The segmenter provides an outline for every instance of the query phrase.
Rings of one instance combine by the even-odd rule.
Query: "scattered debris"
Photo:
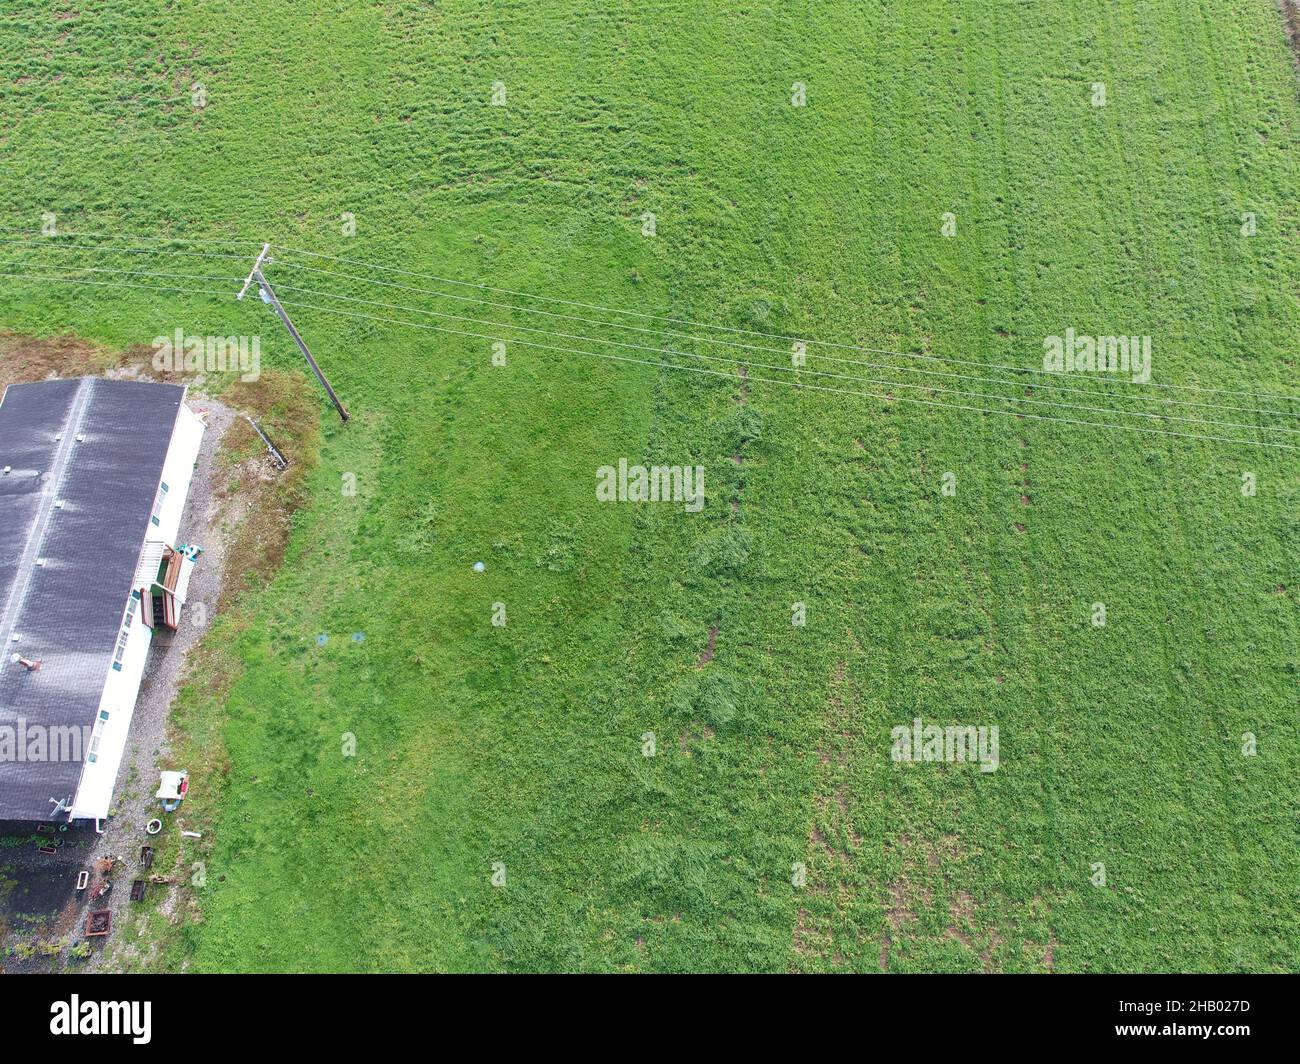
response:
[[[188,771],[163,771],[160,775],[161,779],[160,787],[154,796],[162,801],[164,811],[171,812],[176,810],[187,795],[188,789]]]
[[[133,882],[131,889],[130,896],[131,901],[136,902],[141,902],[144,900],[147,886],[146,881],[142,879],[138,879]]]
[[[281,470],[287,469],[289,464],[286,458],[272,442],[260,426],[249,415],[243,415],[266,446],[271,456]]]

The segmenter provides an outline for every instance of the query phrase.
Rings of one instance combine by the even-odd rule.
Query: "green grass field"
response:
[[[207,881],[179,927],[157,915],[158,967],[227,970],[1294,971],[1300,967],[1297,680],[1300,507],[1294,452],[933,407],[846,394],[854,388],[977,406],[978,401],[899,388],[935,379],[821,361],[809,347],[809,368],[895,381],[882,387],[804,376],[827,391],[694,373],[526,347],[520,340],[657,358],[518,331],[519,325],[744,359],[746,352],[669,335],[626,333],[373,286],[374,279],[432,288],[434,283],[284,251],[267,271],[273,283],[503,322],[508,365],[492,366],[490,341],[312,309],[289,309],[356,417],[344,428],[325,410],[322,452],[282,570],[220,618],[206,638],[217,652],[174,711],[191,745],[225,768],[194,781]],[[0,14],[0,226],[0,273],[51,272],[77,265],[222,276],[171,283],[221,296],[0,278],[0,327],[127,347],[168,333],[259,334],[270,366],[297,370],[302,360],[265,305],[231,299],[258,246],[203,245],[233,257],[105,253],[110,238],[28,240],[52,211],[62,232],[244,238],[483,285],[706,324],[935,356],[943,363],[831,349],[837,357],[979,375],[978,364],[1040,367],[1047,334],[1150,334],[1156,384],[1296,394],[1300,89],[1273,0],[941,3],[661,3],[329,4],[86,2],[75,8],[21,0]],[[914,719],[999,726],[1001,767],[892,763],[890,728]],[[706,508],[596,502],[596,468],[619,461],[705,466]],[[1196,398],[1180,416],[1248,422],[1226,434],[1266,442],[1292,421],[1223,406],[1300,410],[1297,403],[1059,379],[1113,406],[1132,393]],[[435,322],[332,298],[334,310]],[[1022,411],[1108,422],[1109,417],[1027,406]],[[523,305],[517,298],[443,285],[441,290]],[[784,350],[789,342],[712,334]]]

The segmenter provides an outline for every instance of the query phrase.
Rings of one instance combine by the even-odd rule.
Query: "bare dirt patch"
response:
[[[274,465],[251,425],[242,419],[235,423],[227,449],[238,460],[226,468],[215,489],[224,499],[239,496],[243,512],[232,548],[220,605],[224,607],[249,586],[261,583],[281,566],[292,528],[292,517],[305,501],[308,477],[314,466],[320,438],[319,406],[302,377],[283,375],[264,375],[258,382],[236,382],[222,397],[254,418],[276,445],[290,454],[290,467],[282,472]]]
[[[1300,3],[1295,0],[1277,0],[1277,6],[1283,17],[1286,35],[1292,52],[1293,61],[1300,73]]]
[[[890,846],[901,857],[902,867],[886,888],[885,899],[887,922],[880,949],[879,967],[882,972],[890,971],[891,950],[899,943],[948,940],[959,943],[978,963],[979,970],[988,973],[999,971],[1007,957],[1000,951],[1024,919],[1045,920],[1050,910],[1052,898],[1040,895],[1026,902],[1014,900],[999,892],[981,899],[961,884],[967,877],[962,867],[971,857],[958,834],[946,833],[935,836],[908,834],[898,836]],[[1057,941],[1054,932],[1049,927],[1045,945],[1025,939],[1020,947],[1025,958],[1040,970],[1053,971]],[[921,932],[921,915],[934,913],[937,896],[947,899],[941,911],[946,916],[942,933]]]
[[[819,899],[819,904],[799,910],[791,947],[801,956],[831,960],[834,966],[843,961],[842,952],[836,949],[835,931],[856,899],[856,889],[850,873],[863,840],[854,827],[846,773],[850,766],[858,710],[851,685],[847,680],[847,663],[841,659],[833,666],[829,682],[821,738],[817,748],[817,777],[812,798],[812,813],[807,836],[808,895]]]
[[[10,384],[73,376],[100,375],[125,364],[129,360],[124,352],[115,352],[73,335],[37,338],[0,330],[0,392]]]
[[[690,756],[691,746],[706,743],[715,736],[715,730],[706,725],[701,725],[698,733],[693,729],[689,728],[683,731],[679,738],[679,748],[685,755]]]
[[[705,647],[702,650],[697,660],[697,668],[701,668],[709,663],[714,657],[715,653],[716,641],[719,630],[719,626],[715,623],[709,630]]]

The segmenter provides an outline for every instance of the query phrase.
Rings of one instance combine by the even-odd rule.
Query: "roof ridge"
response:
[[[43,500],[30,529],[19,562],[19,578],[11,588],[4,610],[0,615],[0,647],[7,656],[13,640],[13,627],[22,611],[30,585],[34,566],[49,531],[51,517],[75,447],[76,438],[84,421],[96,377],[82,377],[63,422],[59,447],[53,458],[51,471],[42,471],[37,475],[49,477],[42,489]]]

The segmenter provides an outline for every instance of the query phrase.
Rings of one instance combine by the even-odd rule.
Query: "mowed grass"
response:
[[[1300,947],[1296,808],[1297,480],[1291,452],[951,410],[530,349],[514,339],[655,359],[654,355],[448,321],[447,326],[507,337],[507,366],[492,366],[489,341],[300,308],[292,312],[356,418],[327,425],[320,465],[281,573],[213,627],[220,665],[185,691],[176,712],[191,745],[225,768],[197,780],[187,815],[203,828],[207,886],[154,965],[207,970],[1296,970]],[[688,4],[336,4],[314,16],[291,4],[121,3],[20,5],[0,16],[0,224],[34,228],[53,210],[66,231],[244,237],[471,282],[700,322],[994,364],[1041,366],[1043,336],[1065,332],[1152,335],[1156,383],[1295,393],[1297,81],[1272,0],[749,5],[728,15]],[[270,364],[296,368],[298,353],[260,302],[234,303],[228,281],[176,281],[220,296],[0,281],[0,325],[26,332],[74,331],[122,347],[172,332],[260,334]],[[890,762],[891,728],[914,719],[999,726],[1000,770]],[[596,468],[619,460],[705,466],[706,509],[597,503]],[[549,320],[294,271],[328,261],[284,253],[271,281],[539,328]],[[243,277],[256,245],[229,258],[69,255],[3,242],[4,273],[60,261]],[[744,357],[679,338],[551,322],[558,330]],[[283,299],[408,320],[430,319],[280,290]],[[812,359],[809,367],[915,384],[928,379]],[[821,379],[825,385],[929,398],[918,391]],[[1183,416],[1255,421],[1256,415],[1183,408]]]

